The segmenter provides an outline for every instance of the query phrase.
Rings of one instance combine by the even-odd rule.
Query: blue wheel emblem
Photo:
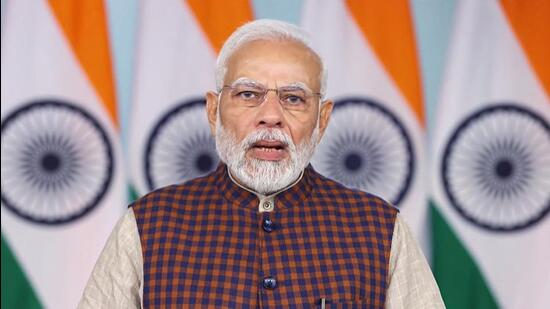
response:
[[[357,188],[380,196],[398,206],[408,192],[415,168],[413,147],[410,138],[400,120],[389,110],[374,101],[364,98],[347,98],[336,102],[330,123],[312,161],[313,165],[322,173],[350,187]]]
[[[449,140],[444,151],[441,169],[441,176],[446,194],[453,207],[467,220],[477,226],[494,231],[515,231],[531,226],[542,219],[550,211],[550,127],[546,120],[531,110],[512,104],[500,104],[481,109],[466,117],[458,126]]]
[[[145,169],[147,184],[150,190],[176,183],[180,183],[206,174],[212,171],[217,167],[219,160],[216,151],[214,139],[211,134],[206,117],[205,104],[205,99],[198,99],[182,103],[164,114],[153,129],[147,143],[145,155]]]
[[[108,189],[112,179],[114,167],[113,151],[107,135],[97,120],[89,113],[80,107],[66,102],[51,100],[41,100],[25,105],[9,114],[2,120],[1,131],[2,140],[1,153],[1,197],[3,205],[20,217],[35,223],[46,224],[61,224],[73,221],[85,215],[99,203]]]

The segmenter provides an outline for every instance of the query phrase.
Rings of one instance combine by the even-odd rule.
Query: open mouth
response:
[[[258,159],[263,160],[274,161],[278,161],[283,159],[287,157],[287,151],[286,153],[287,144],[283,142],[279,141],[269,140],[262,140],[254,143],[251,147],[252,155]]]
[[[282,142],[278,141],[269,141],[264,140],[256,142],[252,145],[252,149],[253,148],[264,151],[278,151],[283,150],[286,148],[286,144]]]

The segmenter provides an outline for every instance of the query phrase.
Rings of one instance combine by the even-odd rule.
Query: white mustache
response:
[[[300,174],[307,165],[312,155],[318,139],[318,126],[309,138],[297,145],[292,140],[291,135],[278,128],[261,128],[249,134],[239,142],[233,132],[225,130],[218,118],[216,136],[216,143],[217,151],[222,161],[226,163],[232,175],[236,177],[242,184],[251,189],[262,194],[266,194],[280,190],[289,185],[298,178]],[[251,150],[254,145],[262,141],[267,141],[276,142],[284,145],[290,157],[277,162],[259,160],[247,157],[247,152]]]
[[[253,147],[254,144],[258,142],[263,140],[274,141],[282,143],[286,147],[288,147],[291,151],[295,150],[295,146],[290,136],[281,130],[277,129],[270,129],[262,128],[264,129],[259,129],[251,133],[244,139],[240,143],[243,150],[247,150]]]

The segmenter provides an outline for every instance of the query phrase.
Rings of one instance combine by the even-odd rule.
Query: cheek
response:
[[[228,131],[235,135],[235,136],[239,142],[243,140],[253,129],[250,124],[251,122],[250,116],[245,113],[237,113],[233,111],[222,111],[221,118],[221,123],[224,127]]]
[[[294,125],[289,125],[290,133],[294,143],[297,146],[301,144],[306,141],[308,141],[311,136],[317,125],[317,120],[316,118],[310,121],[298,123],[292,124]]]

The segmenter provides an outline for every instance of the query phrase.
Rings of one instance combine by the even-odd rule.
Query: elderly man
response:
[[[217,92],[207,92],[207,114],[222,164],[211,175],[157,190],[136,201],[117,225],[97,263],[79,306],[97,308],[159,307],[172,306],[176,307],[303,308],[321,307],[402,308],[441,308],[443,303],[429,267],[397,210],[378,197],[345,187],[316,173],[308,163],[327,126],[333,106],[332,101],[323,99],[327,74],[322,61],[299,28],[283,22],[260,20],[241,26],[225,43],[217,62]]]

